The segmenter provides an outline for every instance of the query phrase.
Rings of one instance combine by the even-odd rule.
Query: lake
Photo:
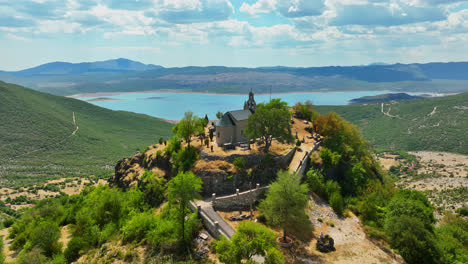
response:
[[[172,120],[180,120],[186,111],[191,111],[202,118],[206,113],[210,119],[216,119],[215,115],[218,111],[225,112],[231,110],[235,110],[242,109],[246,100],[248,99],[248,94],[244,95],[210,94],[184,93],[174,93],[146,92],[144,93],[129,93],[109,96],[81,97],[77,99],[83,100],[102,107],[114,110],[121,110],[145,114],[156,117]],[[367,91],[361,92],[325,92],[303,93],[272,94],[271,98],[280,98],[291,106],[298,102],[311,101],[316,105],[347,105],[349,100],[365,96],[371,96],[388,93],[380,91],[377,92]],[[257,104],[262,102],[269,101],[271,95],[255,95],[255,99]]]

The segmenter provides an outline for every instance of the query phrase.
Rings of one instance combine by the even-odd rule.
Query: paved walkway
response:
[[[207,199],[198,201],[195,201],[195,205],[200,206],[201,211],[214,223],[214,222],[218,222],[219,228],[222,233],[230,240],[235,232],[235,231],[229,224],[225,222],[219,214],[214,210],[212,205],[211,198]]]
[[[297,172],[298,169],[301,164],[301,162],[304,158],[306,154],[306,153],[310,152],[313,148],[315,143],[315,141],[312,141],[308,143],[303,143],[300,148],[300,149],[297,150],[294,155],[289,166],[289,171],[290,173],[294,173]]]

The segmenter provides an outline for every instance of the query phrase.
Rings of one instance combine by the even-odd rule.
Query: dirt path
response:
[[[52,143],[48,145],[31,151],[6,159],[5,161],[11,161],[20,157],[28,155],[48,148],[52,146],[60,144],[64,142],[70,138],[71,137],[75,135],[79,128],[76,124],[75,115],[75,114],[73,111],[72,117],[72,121],[75,126],[75,128],[73,132],[69,136],[58,142]]]
[[[78,130],[80,128],[76,125],[75,114],[73,111],[73,118],[72,116],[73,122],[76,128],[75,129],[72,133],[71,136],[74,136]]]
[[[309,216],[314,225],[314,233],[315,237],[319,236],[321,232],[324,234],[329,234],[334,240],[336,251],[328,253],[321,253],[315,249],[317,239],[313,239],[307,248],[311,256],[309,261],[315,261],[315,263],[341,263],[346,264],[357,263],[361,264],[382,263],[402,263],[401,257],[392,253],[388,253],[384,251],[370,240],[367,237],[361,225],[359,220],[354,214],[350,213],[350,217],[346,218],[339,218],[328,204],[313,194],[309,202],[310,208]],[[333,222],[334,226],[332,227],[326,222]],[[307,256],[303,261],[308,261]],[[319,217],[323,220],[318,222]]]
[[[436,113],[437,107],[438,106],[435,106],[432,112],[427,115],[431,117]]]
[[[9,233],[7,228],[0,230],[0,236],[3,236],[3,241],[4,245],[3,250],[6,257],[6,260],[5,258],[6,263],[9,263],[14,261],[17,255],[15,251],[11,251],[9,248],[12,242],[12,239],[7,239]]]
[[[389,117],[395,118],[402,119],[400,116],[396,115],[391,115],[390,113],[391,109],[391,105],[386,113],[384,110],[384,103],[381,103],[381,112],[385,115]]]

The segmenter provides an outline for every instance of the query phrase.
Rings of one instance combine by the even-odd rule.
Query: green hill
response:
[[[1,184],[11,185],[19,182],[23,184],[53,177],[84,175],[92,173],[110,173],[117,160],[130,154],[143,147],[156,142],[159,137],[170,137],[172,125],[159,119],[145,115],[119,111],[112,111],[78,100],[51,95],[39,92],[16,85],[0,82],[0,180]],[[76,126],[72,120],[75,116]]]
[[[378,103],[363,105],[331,106],[317,106],[317,111],[323,113],[334,111],[361,128],[366,139],[372,143],[377,151],[398,150],[427,150],[452,152],[468,154],[468,92],[457,95],[435,98],[406,101],[401,101],[395,104],[385,103],[382,110],[382,103]]]

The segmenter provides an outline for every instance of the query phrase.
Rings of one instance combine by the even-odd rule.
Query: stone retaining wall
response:
[[[309,160],[310,160],[310,156],[313,152],[317,150],[321,143],[319,140],[318,142],[316,142],[311,150],[305,155],[298,168],[296,171],[297,174],[302,176],[303,177],[305,173],[308,166]]]
[[[296,147],[293,147],[285,154],[281,156],[276,157],[273,159],[284,167],[288,166],[293,158],[296,151]]]
[[[221,235],[223,235],[230,240],[234,232],[234,230],[225,230],[222,225],[229,225],[225,222],[221,224],[217,222],[210,218],[209,213],[210,212],[206,212],[207,208],[203,208],[199,207],[193,202],[191,201],[189,204],[189,209],[193,212],[197,212],[199,213],[202,220],[202,224],[206,229],[214,238],[218,238]]]
[[[214,193],[213,196],[212,203],[215,210],[223,211],[250,210],[250,203],[254,204],[258,199],[260,195],[268,190],[269,186],[261,187],[260,188],[257,184],[257,188],[248,191],[242,192],[236,192],[236,194],[220,197],[218,198]]]
[[[202,150],[200,152],[200,159],[208,161],[212,161],[221,160],[231,163],[233,163],[236,158],[239,157],[243,157],[247,162],[256,163],[254,164],[260,163],[263,159],[263,155],[255,154],[244,154],[246,155],[240,154],[234,154],[226,156],[220,156],[205,152],[206,151]]]

